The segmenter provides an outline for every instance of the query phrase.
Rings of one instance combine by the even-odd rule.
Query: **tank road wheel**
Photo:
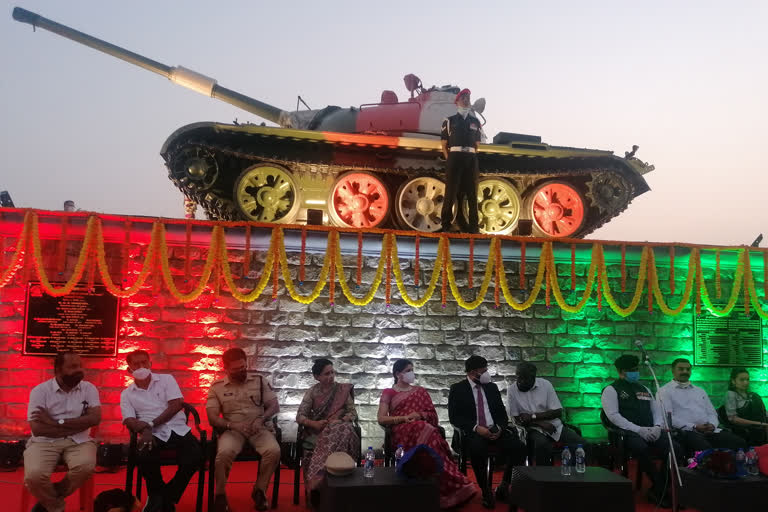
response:
[[[444,201],[445,183],[438,179],[430,177],[418,177],[407,181],[398,190],[395,202],[395,212],[402,227],[424,232],[434,232],[440,230],[442,226],[441,219],[441,213]]]
[[[390,206],[390,197],[387,188],[381,180],[373,174],[365,172],[349,172],[339,177],[331,190],[329,201],[329,214],[334,224],[338,226],[360,228],[370,228],[379,227],[387,218]]]
[[[259,222],[290,223],[294,220],[298,212],[300,204],[296,182],[289,171],[279,166],[272,164],[257,164],[244,170],[237,179],[234,189],[234,201],[237,207],[246,219]]]
[[[601,213],[617,214],[623,210],[631,200],[633,191],[630,184],[619,176],[613,173],[607,172],[602,173],[596,173],[587,184],[588,189],[587,196],[593,205],[597,206]]]
[[[175,160],[171,174],[171,178],[177,181],[183,189],[202,190],[206,190],[212,186],[218,177],[219,173],[219,168],[213,153],[205,149],[194,147],[187,147],[181,153]]]
[[[520,196],[514,185],[505,179],[495,178],[481,180],[478,184],[477,192],[478,206],[479,231],[484,234],[508,234],[516,227],[520,216],[521,204]],[[464,200],[463,205],[464,216],[468,218],[469,207],[468,202]]]
[[[535,227],[546,236],[557,237],[565,237],[575,234],[582,226],[586,217],[585,201],[580,192],[568,183],[557,181],[548,181],[537,187],[531,197],[531,214]]]

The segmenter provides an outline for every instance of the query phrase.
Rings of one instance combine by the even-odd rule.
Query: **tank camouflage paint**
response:
[[[395,228],[426,232],[439,231],[444,189],[444,165],[439,136],[442,119],[457,112],[453,101],[460,87],[448,86],[425,88],[414,74],[403,78],[410,97],[401,102],[393,91],[383,91],[380,101],[355,108],[326,107],[318,110],[286,111],[218,85],[215,80],[183,67],[170,67],[19,8],[14,8],[13,18],[52,32],[164,76],[174,82],[233,105],[274,123],[279,127],[251,124],[196,123],[179,128],[167,139],[161,150],[171,180],[189,201],[199,204],[210,219],[284,223],[321,223],[354,228]],[[637,146],[620,158],[609,151],[548,145],[538,136],[501,132],[479,147],[480,182],[477,190],[481,232],[489,234],[531,234],[535,236],[574,237],[586,235],[621,213],[636,196],[650,190],[642,175],[655,169],[635,157]],[[486,102],[482,98],[472,106],[480,118]]]

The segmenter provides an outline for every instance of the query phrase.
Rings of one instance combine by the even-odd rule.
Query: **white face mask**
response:
[[[408,384],[412,384],[415,380],[415,373],[412,371],[411,371],[401,374],[400,380]]]
[[[479,378],[479,382],[482,384],[486,384],[490,383],[492,379],[490,375],[487,371],[482,374],[481,374]]]
[[[135,380],[144,380],[150,376],[151,374],[151,370],[147,368],[142,368],[135,369],[132,373],[132,374]]]
[[[460,115],[462,115],[463,119],[464,117],[465,119],[471,110],[471,108],[469,107],[458,107],[457,110]]]

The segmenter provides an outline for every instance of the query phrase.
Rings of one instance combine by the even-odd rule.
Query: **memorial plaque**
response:
[[[117,345],[119,300],[108,292],[105,286],[97,285],[89,292],[87,286],[77,286],[70,294],[55,298],[45,293],[40,283],[32,282],[27,286],[25,316],[25,326],[23,348],[23,355],[53,355],[60,351],[70,350],[85,356],[97,356],[112,357],[117,355]]]
[[[751,367],[762,367],[763,363],[762,323],[760,318],[753,313],[750,317],[735,311],[726,317],[702,316],[694,319],[694,365],[699,366],[717,366],[732,367],[736,366]]]

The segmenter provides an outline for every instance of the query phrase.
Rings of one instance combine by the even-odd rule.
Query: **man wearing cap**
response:
[[[669,450],[668,438],[662,435],[662,413],[659,405],[648,388],[639,383],[639,360],[636,356],[626,354],[619,357],[614,363],[618,373],[618,379],[604,389],[601,398],[602,408],[607,420],[617,428],[624,431],[624,446],[637,461],[639,470],[647,474],[653,484],[647,495],[649,502],[669,507],[669,497],[662,495],[668,476],[667,454]],[[651,459],[652,452],[662,458],[663,462],[661,471],[657,471]],[[680,446],[673,440],[675,452],[680,455]]]
[[[457,94],[455,101],[458,113],[443,120],[441,132],[441,141],[442,151],[446,161],[446,186],[441,215],[443,231],[449,231],[453,216],[453,207],[456,203],[459,224],[462,230],[472,233],[478,233],[478,218],[477,187],[479,170],[477,156],[478,143],[481,139],[482,125],[475,116],[471,114],[470,89],[464,89]],[[463,202],[464,198],[468,201],[469,217],[468,222],[464,219]]]
[[[487,360],[481,356],[473,355],[464,362],[467,378],[451,386],[448,399],[449,419],[456,430],[460,430],[464,437],[464,449],[468,451],[477,482],[483,493],[482,504],[487,508],[493,508],[495,504],[488,476],[484,470],[487,466],[489,446],[492,446],[508,459],[501,484],[497,489],[496,494],[500,499],[508,494],[513,466],[524,464],[526,455],[525,447],[516,434],[507,430],[509,420],[497,385],[491,381]],[[454,436],[454,447],[458,452],[462,447],[457,446],[458,438]]]

